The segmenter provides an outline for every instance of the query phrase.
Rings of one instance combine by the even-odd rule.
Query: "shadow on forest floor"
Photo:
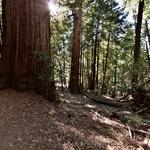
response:
[[[130,139],[129,132],[124,125],[118,120],[109,118],[109,114],[110,112],[115,110],[116,108],[104,105],[97,104],[84,96],[80,95],[71,95],[68,93],[60,94],[60,98],[63,102],[58,105],[56,105],[32,93],[21,93],[11,90],[0,91],[0,150],[55,150],[111,150],[136,149],[140,148],[140,141],[143,141],[144,137],[143,135],[137,135],[136,139]]]

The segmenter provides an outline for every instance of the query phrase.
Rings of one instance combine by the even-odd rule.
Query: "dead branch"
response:
[[[133,138],[132,135],[131,129],[129,125],[127,124],[126,123],[127,130],[128,128],[129,135],[131,139]]]
[[[139,114],[147,110],[149,108],[147,107],[145,108],[140,110],[135,113],[135,114]]]
[[[132,131],[140,133],[145,134],[150,136],[150,132],[144,131],[145,130],[140,130],[132,128],[131,129]]]

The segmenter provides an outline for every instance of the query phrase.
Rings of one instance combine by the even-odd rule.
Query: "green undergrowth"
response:
[[[150,125],[150,119],[144,118],[143,116],[137,115],[132,115],[134,116],[130,116],[129,115],[128,120],[129,123],[138,124],[146,124]]]

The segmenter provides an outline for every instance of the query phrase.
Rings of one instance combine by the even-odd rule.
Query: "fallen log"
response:
[[[102,104],[114,107],[119,107],[117,108],[124,107],[134,104],[132,103],[134,102],[116,102],[115,99],[109,98],[107,98],[103,96],[96,96],[90,95],[86,93],[84,93],[82,94],[89,98],[93,100]]]

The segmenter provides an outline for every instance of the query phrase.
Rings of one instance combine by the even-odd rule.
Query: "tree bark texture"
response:
[[[46,64],[48,62],[39,61],[35,53],[36,49],[37,50],[48,55],[50,52],[50,47],[49,43],[50,38],[49,21],[50,17],[48,5],[48,0],[2,0],[3,14],[3,36],[2,49],[0,63],[0,89],[7,88],[12,88],[24,91],[27,90],[35,90],[39,91],[38,86],[42,87],[42,94],[47,97],[51,95],[55,96],[54,91],[56,90],[52,90],[50,95],[48,87],[49,85],[54,84],[47,81],[38,80],[38,76],[42,69]]]
[[[71,64],[71,68],[70,79],[69,88],[72,94],[73,93],[78,93],[80,92],[79,77],[79,70],[80,70],[79,66],[80,50],[80,42],[81,26],[81,19],[82,1],[76,0],[75,3],[75,7],[76,7],[73,13],[73,32],[72,49],[72,53]]]

